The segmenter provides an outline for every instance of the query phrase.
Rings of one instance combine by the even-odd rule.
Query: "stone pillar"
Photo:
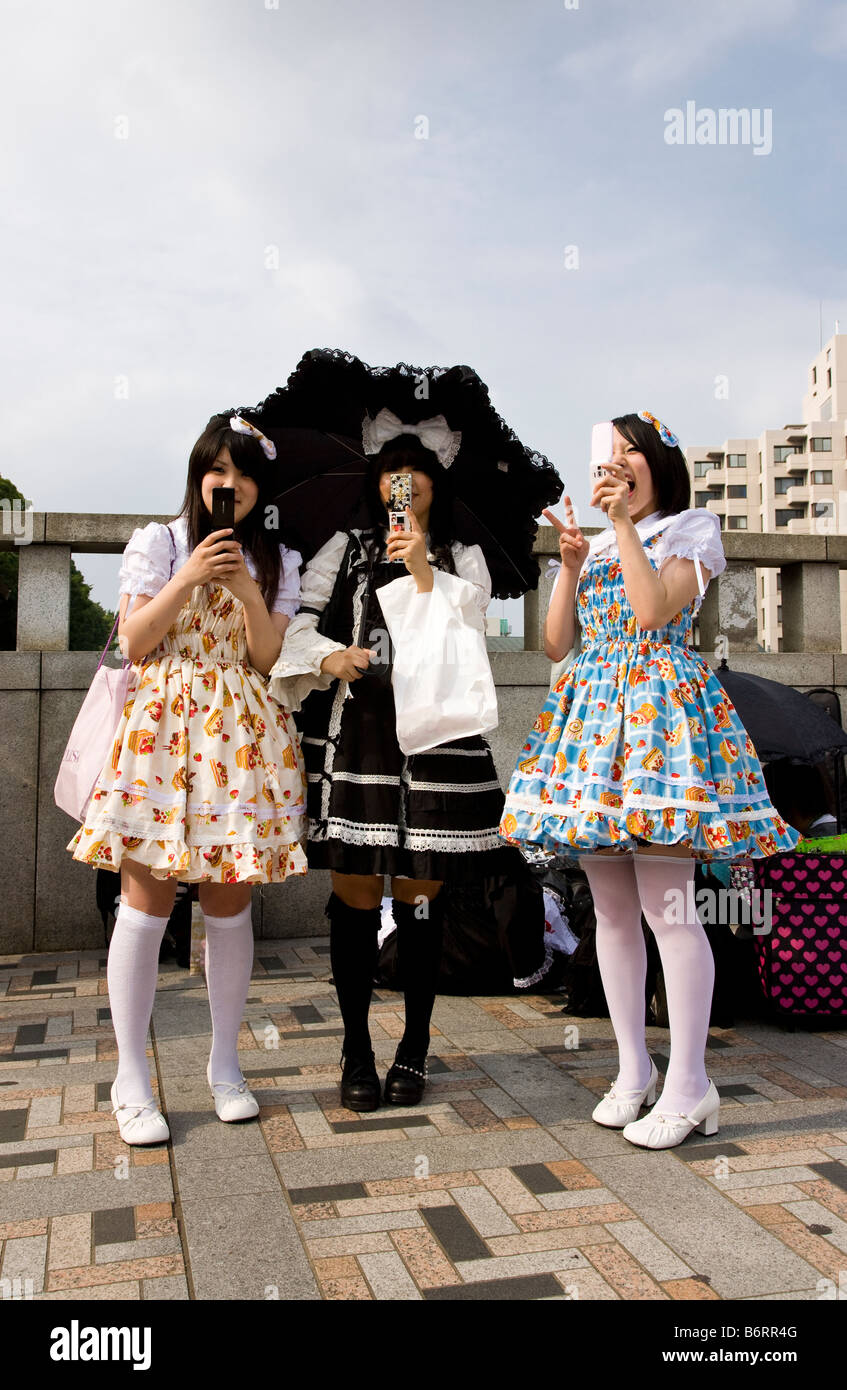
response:
[[[840,590],[838,566],[832,563],[798,562],[781,566],[782,586],[781,590],[783,643],[784,651],[841,652]]]
[[[730,651],[755,651],[758,646],[756,571],[753,565],[745,561],[729,561],[723,573],[711,581],[702,610],[705,616],[700,619],[701,649],[705,651],[713,649],[719,635],[726,637]],[[707,608],[708,597],[717,584],[717,630],[713,627],[715,612],[715,601]]]
[[[69,546],[22,546],[18,551],[19,562],[17,640],[17,650],[67,651],[69,646],[69,623],[71,550]]]

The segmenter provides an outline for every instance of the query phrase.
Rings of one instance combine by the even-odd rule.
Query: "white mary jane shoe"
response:
[[[259,1113],[259,1105],[243,1078],[239,1084],[225,1082],[213,1083],[211,1079],[210,1064],[207,1064],[207,1081],[212,1091],[217,1117],[225,1122],[242,1121],[256,1117]]]
[[[121,1138],[128,1145],[145,1145],[163,1142],[170,1138],[170,1131],[165,1119],[152,1096],[148,1100],[134,1103],[119,1103],[116,1081],[111,1088],[112,1112],[116,1117]]]
[[[606,1127],[622,1129],[636,1118],[642,1105],[654,1105],[659,1074],[651,1057],[651,1074],[647,1085],[642,1092],[618,1092],[613,1085],[592,1112],[592,1119],[597,1123]]]
[[[681,1143],[694,1129],[705,1135],[712,1135],[717,1132],[720,1100],[718,1090],[710,1080],[709,1088],[702,1100],[687,1113],[661,1113],[661,1099],[656,1108],[641,1119],[628,1124],[623,1131],[624,1137],[633,1144],[652,1149],[661,1149],[673,1147]]]

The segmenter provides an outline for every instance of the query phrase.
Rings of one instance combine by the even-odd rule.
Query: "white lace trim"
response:
[[[513,987],[522,989],[527,988],[541,981],[547,973],[552,963],[553,955],[553,948],[551,943],[545,939],[544,944],[545,951],[543,964],[538,970],[528,977],[522,978],[513,978]]]
[[[334,771],[332,775],[333,781],[344,781],[352,783],[365,785],[374,784],[398,786],[400,782],[400,777],[380,774],[363,774],[339,771]],[[323,780],[322,774],[314,773],[309,775],[309,782],[317,782]]]
[[[417,831],[407,831],[405,835],[405,847],[411,851],[470,852],[501,848],[505,845],[498,832],[490,829],[463,832],[428,829]],[[313,820],[310,827],[310,839],[317,842],[338,838],[348,844],[400,847],[398,826],[382,824],[369,824],[333,817],[327,821],[325,830],[319,830]]]
[[[494,790],[501,791],[499,782],[495,780],[486,782],[462,784],[441,782],[425,782],[412,779],[409,783],[410,791],[425,791],[449,793],[475,793]]]
[[[396,825],[358,823],[336,817],[332,817],[325,822],[325,829],[318,830],[314,821],[310,826],[310,839],[321,842],[328,839],[340,839],[347,843],[355,845],[371,845],[399,847],[398,834]]]
[[[728,810],[720,801],[670,801],[660,797],[641,796],[624,800],[622,806],[614,807],[589,799],[585,799],[574,805],[561,806],[535,798],[512,793],[507,800],[503,814],[507,814],[512,808],[546,816],[552,815],[561,818],[571,818],[586,811],[594,811],[607,816],[611,815],[620,818],[638,809],[693,811],[704,813],[726,813],[728,819],[758,821],[766,816],[772,820],[773,812],[769,807],[769,803],[751,811]],[[748,805],[754,798],[747,798]]]
[[[407,848],[414,850],[424,850],[429,849],[462,852],[504,848],[504,842],[499,832],[486,829],[474,831],[458,832],[431,829],[407,832]]]

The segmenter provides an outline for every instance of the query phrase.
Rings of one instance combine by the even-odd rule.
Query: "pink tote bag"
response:
[[[126,660],[117,668],[102,665],[114,637],[119,621],[117,617],[91,684],[75,722],[63,756],[54,790],[54,799],[57,805],[78,821],[84,821],[97,779],[109,757],[115,733],[129,694],[130,680],[134,678],[134,671]]]
[[[64,753],[54,789],[54,802],[76,820],[84,822],[96,782],[110,755],[115,733],[130,692],[130,683],[135,674],[129,662],[124,660],[120,669],[102,665],[112,642],[120,619],[118,615],[100,659],[94,678],[77,717]],[[174,536],[168,526],[172,550],[170,570],[172,575],[175,556]],[[126,611],[128,616],[133,600],[131,599]]]

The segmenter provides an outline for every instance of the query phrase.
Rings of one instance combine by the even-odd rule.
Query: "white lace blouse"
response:
[[[651,552],[660,571],[664,561],[672,556],[691,559],[694,563],[701,601],[705,593],[702,569],[708,570],[710,579],[722,573],[726,567],[718,516],[702,508],[692,508],[679,513],[671,518],[660,517],[657,511],[634,524],[642,542],[660,530],[661,536]],[[616,530],[612,525],[590,539],[589,552],[583,567],[600,554],[618,554]]]
[[[299,612],[287,629],[278,660],[270,672],[270,693],[294,713],[299,711],[306,696],[316,689],[327,689],[335,677],[321,670],[321,662],[333,652],[346,650],[346,645],[316,632],[319,619],[316,613]],[[328,603],[347,547],[348,533],[340,530],[318,551],[305,570],[302,578],[301,601],[303,608],[312,608],[322,612]],[[456,577],[438,572],[449,588],[458,588],[456,581],[464,581],[471,586],[474,601],[483,616],[491,597],[491,580],[480,546],[463,546],[457,542],[452,546]],[[414,578],[403,569],[398,578],[379,590],[380,599],[391,597],[393,613],[412,601],[418,590]]]
[[[119,593],[123,594],[155,596],[169,580],[171,573],[171,561],[173,556],[173,573],[191,557],[186,518],[180,517],[170,523],[174,544],[172,548],[167,526],[153,522],[134,531],[124,552],[120,573]],[[303,557],[297,552],[280,544],[281,569],[279,587],[270,611],[282,613],[293,619],[298,610],[300,599],[300,567]],[[256,566],[251,556],[244,551],[245,565],[253,580],[257,578]]]

